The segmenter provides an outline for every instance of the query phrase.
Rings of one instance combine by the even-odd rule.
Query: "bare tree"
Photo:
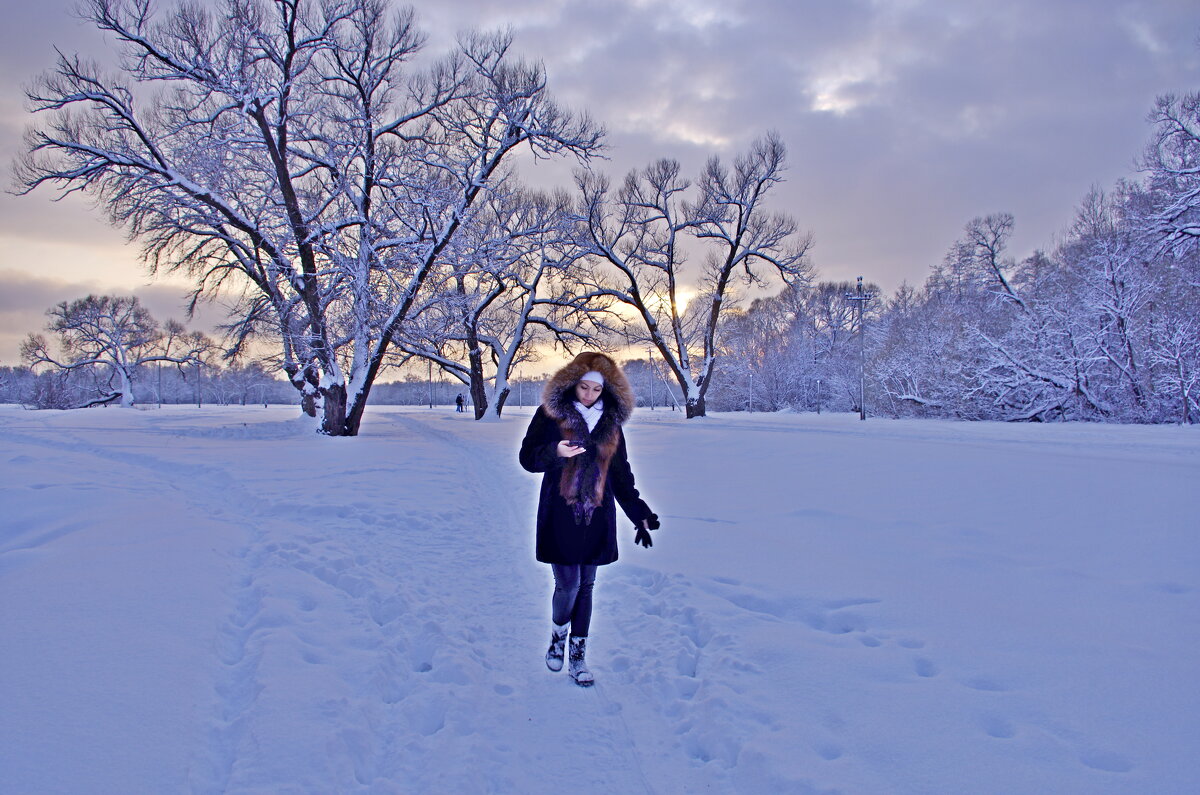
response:
[[[572,274],[583,253],[571,238],[569,226],[570,199],[564,193],[550,196],[517,189],[509,192],[494,191],[446,254],[442,289],[418,317],[423,336],[408,335],[397,344],[405,353],[426,358],[468,386],[477,420],[489,415],[499,417],[510,391],[509,381],[517,365],[536,360],[536,346],[551,344],[569,350],[575,345],[597,344],[599,332],[606,330],[607,297],[578,290]]]
[[[723,308],[734,298],[733,285],[740,279],[747,285],[763,284],[762,267],[770,268],[787,283],[805,283],[812,274],[807,254],[812,237],[798,234],[795,222],[787,216],[767,212],[766,201],[770,192],[783,178],[786,150],[778,136],[770,134],[752,144],[749,151],[735,158],[732,169],[713,156],[697,181],[695,201],[685,199],[692,183],[681,177],[679,163],[664,159],[629,174],[614,196],[607,179],[593,174],[579,174],[579,235],[595,263],[588,287],[625,305],[635,317],[629,328],[630,340],[656,347],[682,390],[688,418],[705,416],[705,396],[715,369]],[[687,306],[681,301],[689,244],[706,256],[697,297]]]
[[[22,345],[22,358],[32,368],[46,364],[63,371],[92,370],[106,371],[110,377],[103,381],[104,389],[89,405],[119,400],[122,406],[129,407],[135,404],[135,375],[138,367],[153,362],[169,362],[178,365],[195,362],[209,349],[210,343],[198,332],[188,333],[177,322],[168,322],[162,329],[135,297],[89,296],[70,303],[64,301],[47,311],[51,321],[47,329],[57,336],[64,356],[54,356],[44,335],[30,334]]]
[[[1141,170],[1148,174],[1149,188],[1154,195],[1154,203],[1147,215],[1148,226],[1156,238],[1159,250],[1194,250],[1200,241],[1200,92],[1182,96],[1168,95],[1160,96],[1149,118],[1156,127],[1155,134],[1142,157]]]
[[[1014,266],[1013,261],[1003,256],[1015,225],[1015,218],[1010,213],[999,213],[973,219],[965,226],[965,240],[970,262],[986,282],[994,282],[998,287],[997,294],[1025,310],[1025,304],[1011,282],[1010,272]]]
[[[985,345],[978,361],[968,363],[967,372],[973,383],[966,396],[982,408],[977,416],[1004,420],[1107,419],[1113,415],[1114,408],[1103,391],[1093,383],[1103,358],[1091,346],[1091,340],[1082,334],[1070,307],[1056,301],[1047,301],[1037,307],[1038,311],[1021,315],[1006,336],[994,338],[976,327],[975,332]]]
[[[1178,400],[1178,421],[1183,424],[1189,424],[1200,420],[1200,325],[1194,317],[1175,316],[1170,318],[1149,353],[1151,361],[1159,366],[1156,382],[1164,394],[1172,396]]]
[[[509,35],[464,34],[455,52],[425,71],[406,68],[423,43],[410,8],[389,15],[383,0],[279,0],[267,6],[254,0],[229,0],[213,13],[198,5],[183,5],[160,23],[153,22],[151,0],[87,0],[86,15],[98,27],[114,35],[125,51],[123,69],[140,90],[104,76],[77,58],[66,57],[28,93],[34,110],[53,116],[45,126],[32,132],[18,178],[24,192],[46,183],[93,193],[116,222],[142,241],[150,267],[183,270],[195,278],[195,299],[221,292],[236,296],[238,316],[232,325],[234,350],[257,335],[274,334],[280,343],[279,360],[309,412],[323,411],[322,431],[332,435],[356,435],[372,385],[438,262],[480,200],[504,175],[503,164],[516,149],[527,145],[536,156],[571,154],[584,160],[600,146],[601,131],[587,119],[565,113],[548,98],[542,67],[511,58]]]
[[[1059,255],[1077,275],[1078,314],[1088,317],[1082,324],[1081,332],[1094,338],[1093,346],[1103,357],[1113,372],[1114,390],[1127,390],[1132,413],[1144,415],[1148,408],[1147,386],[1142,359],[1144,347],[1141,330],[1147,306],[1153,299],[1154,284],[1148,279],[1143,252],[1134,239],[1133,230],[1126,224],[1116,203],[1100,189],[1094,187],[1083,200],[1070,233],[1070,239]]]

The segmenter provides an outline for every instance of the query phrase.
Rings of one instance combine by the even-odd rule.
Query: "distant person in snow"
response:
[[[464,399],[463,394],[459,393],[456,398],[456,412],[463,412],[464,408]]]
[[[536,523],[536,560],[551,564],[555,582],[552,600],[552,636],[545,660],[551,671],[561,671],[569,635],[569,674],[578,686],[591,686],[594,680],[584,661],[592,608],[592,593],[597,567],[617,560],[616,503],[636,526],[635,542],[647,548],[653,545],[648,531],[659,527],[658,518],[639,496],[627,456],[622,424],[630,418],[635,402],[633,391],[619,366],[605,353],[582,353],[550,380],[544,390],[541,403],[529,425],[519,453],[520,464],[529,472],[543,473]]]

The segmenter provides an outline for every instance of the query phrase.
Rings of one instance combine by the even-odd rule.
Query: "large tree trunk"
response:
[[[474,328],[468,325],[467,332],[470,380],[469,388],[474,406],[474,420],[480,420],[486,415],[488,404],[486,385],[483,370],[483,355],[478,345],[478,340]]]
[[[477,362],[478,354],[471,356],[470,379],[469,389],[473,404],[475,420],[480,420],[486,415],[488,404],[486,386],[482,371],[481,361]]]
[[[504,406],[508,397],[511,395],[511,389],[507,387],[504,387],[497,397],[495,404],[495,415],[500,418]]]
[[[355,394],[353,400],[349,405],[346,415],[343,435],[348,436],[358,436],[358,434],[373,381],[366,381]]]
[[[135,401],[132,384],[132,378],[128,372],[121,368],[116,368],[118,373],[121,386],[120,389],[121,393],[120,406],[127,408],[133,407]]]
[[[340,384],[327,387],[323,391],[323,417],[321,429],[321,433],[330,436],[357,436],[358,424],[357,417],[352,427],[347,420],[347,395],[345,386]]]
[[[687,396],[685,407],[686,418],[688,419],[706,416],[705,401],[703,395],[696,397]]]

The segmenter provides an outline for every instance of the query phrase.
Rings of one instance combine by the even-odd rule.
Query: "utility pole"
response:
[[[650,383],[650,407],[653,412],[655,405],[655,377],[656,377],[653,359],[653,348],[648,348]]]
[[[433,407],[433,393],[432,370],[432,360],[428,360],[429,370],[428,380],[429,386],[429,408],[432,409]]]
[[[855,292],[843,295],[846,300],[854,302],[857,311],[858,327],[860,338],[860,420],[866,420],[865,401],[865,339],[864,308],[865,304],[871,297],[869,293],[865,292],[863,287],[862,276],[858,276],[857,285]]]

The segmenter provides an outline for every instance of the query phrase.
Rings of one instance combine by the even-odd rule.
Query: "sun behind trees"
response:
[[[734,296],[733,286],[740,278],[747,285],[764,284],[763,271],[776,273],[789,287],[807,286],[813,274],[808,252],[812,245],[811,235],[800,233],[791,217],[767,210],[769,192],[783,180],[787,150],[779,136],[769,134],[753,142],[748,151],[737,156],[731,168],[716,157],[710,158],[697,181],[693,199],[688,199],[692,183],[681,176],[678,162],[662,158],[643,170],[630,172],[619,190],[612,192],[607,179],[590,173],[579,175],[580,208],[577,223],[581,243],[591,258],[591,266],[582,276],[585,289],[624,304],[636,317],[624,330],[629,341],[651,346],[659,352],[683,394],[684,408],[687,418],[706,416],[706,396],[716,371],[724,313]],[[678,298],[685,282],[687,259],[697,248],[705,257],[698,297],[686,305]]]

